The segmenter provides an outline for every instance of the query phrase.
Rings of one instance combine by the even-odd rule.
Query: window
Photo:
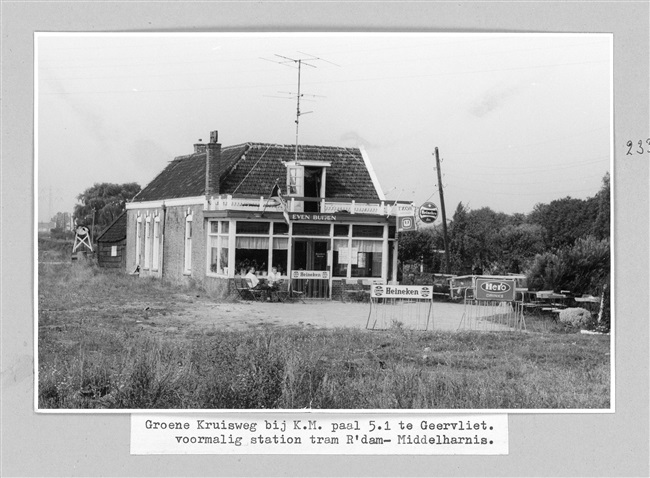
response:
[[[298,166],[288,167],[288,182],[287,187],[289,195],[303,196],[304,192],[303,183],[304,176],[304,172],[303,167]]]
[[[335,224],[334,227],[334,236],[339,237],[347,237],[349,233],[349,225],[347,224]]]
[[[210,255],[209,272],[215,274],[228,275],[229,271],[228,267],[229,247],[229,221],[212,221],[210,225],[209,239]]]
[[[237,269],[241,275],[245,275],[249,268],[253,267],[261,274],[266,274],[267,268],[267,262],[269,258],[269,237],[236,236],[235,262]]]
[[[141,245],[141,238],[142,218],[139,216],[136,223],[136,233],[135,256],[135,262],[136,266],[140,265]]]
[[[364,225],[353,225],[353,237],[368,237],[383,238],[384,226]]]
[[[151,217],[147,217],[145,223],[145,231],[144,254],[144,269],[150,269],[150,261],[151,239]]]
[[[350,250],[351,268],[351,277],[381,277],[382,267],[382,249],[383,241],[361,240],[352,240],[352,245]]]
[[[152,256],[152,270],[158,271],[159,266],[160,234],[160,217],[158,216],[154,219],[153,230]]]
[[[334,239],[333,244],[333,277],[347,277],[348,266],[350,257],[349,250],[349,240]]]
[[[266,222],[258,222],[238,221],[236,227],[236,234],[263,234],[268,235],[269,233],[270,223]]]
[[[330,224],[310,223],[293,223],[293,236],[330,236]]]
[[[184,247],[184,273],[188,274],[191,272],[191,268],[192,260],[191,262],[192,240],[192,214],[187,214],[185,224]]]
[[[279,273],[285,275],[287,274],[288,266],[288,249],[289,239],[285,237],[273,237],[273,243],[272,256],[271,263],[272,267],[276,267]]]

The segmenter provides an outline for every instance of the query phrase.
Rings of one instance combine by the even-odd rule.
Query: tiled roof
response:
[[[120,216],[109,225],[97,238],[97,242],[106,242],[110,243],[114,242],[118,242],[126,238],[127,222],[127,216],[125,211]]]
[[[277,180],[283,189],[286,181],[286,168],[282,162],[295,160],[295,145],[282,145],[262,143],[248,143],[222,148],[220,164],[212,167],[213,173],[219,177],[220,185],[219,190],[220,194],[268,196]],[[379,199],[378,195],[359,149],[351,148],[302,145],[298,147],[298,160],[330,162],[331,166],[327,168],[326,179],[326,198],[342,198]],[[146,201],[199,196],[205,194],[205,161],[206,153],[202,152],[176,158],[148,185],[135,197],[133,201]]]

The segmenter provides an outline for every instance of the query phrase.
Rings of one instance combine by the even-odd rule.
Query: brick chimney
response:
[[[220,194],[219,175],[219,167],[221,160],[221,145],[218,141],[218,131],[212,131],[210,134],[210,142],[206,145],[202,145],[205,147],[206,155],[205,191],[205,195],[208,196],[216,195]]]
[[[203,140],[199,139],[199,142],[194,144],[194,153],[202,153],[206,151],[206,145],[200,141],[202,141]]]

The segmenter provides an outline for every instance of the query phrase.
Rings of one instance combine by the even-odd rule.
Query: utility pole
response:
[[[445,252],[445,260],[446,274],[451,274],[450,261],[447,228],[446,213],[444,199],[442,180],[441,169],[438,149],[439,148],[435,147],[435,156],[437,173],[439,193],[440,199],[442,216],[443,228],[443,237]]]

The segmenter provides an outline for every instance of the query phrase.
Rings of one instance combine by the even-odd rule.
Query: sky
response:
[[[38,220],[44,222],[58,212],[72,212],[78,195],[93,184],[102,182],[147,184],[176,156],[191,153],[197,140],[209,141],[209,132],[217,129],[223,146],[252,142],[295,144],[298,71],[293,60],[304,60],[300,73],[301,111],[298,140],[300,144],[365,148],[387,199],[440,204],[434,150],[438,147],[446,212],[449,219],[460,202],[471,209],[486,207],[509,214],[531,212],[535,205],[570,196],[583,199],[596,195],[611,164],[611,36],[602,34],[274,34],[211,34],[39,33],[36,38],[35,93]]]

